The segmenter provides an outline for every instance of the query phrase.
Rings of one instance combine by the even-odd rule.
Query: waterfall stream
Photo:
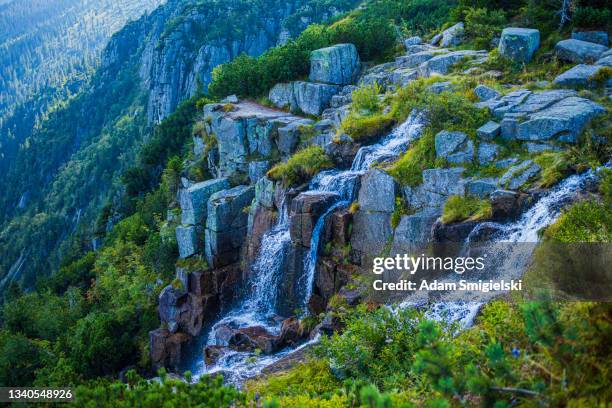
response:
[[[312,180],[307,193],[332,192],[339,194],[339,200],[323,213],[315,225],[312,235],[311,248],[304,260],[304,275],[300,277],[301,303],[295,307],[305,307],[312,293],[321,238],[327,216],[340,207],[350,204],[356,197],[359,179],[367,170],[378,163],[397,157],[405,151],[410,143],[420,137],[425,124],[425,115],[415,111],[406,120],[379,143],[360,148],[349,170],[330,170],[321,172]],[[219,345],[216,334],[218,328],[224,326],[239,328],[258,326],[264,327],[270,334],[278,335],[281,322],[275,311],[286,250],[291,243],[287,208],[284,204],[277,224],[263,236],[260,250],[252,268],[249,284],[250,294],[242,303],[213,325],[209,333],[207,345]],[[483,223],[475,229],[494,226],[499,230],[493,238],[492,245],[505,243],[505,250],[512,252],[512,246],[506,243],[537,242],[539,230],[553,222],[559,215],[563,202],[572,197],[592,175],[591,171],[582,175],[571,176],[546,193],[517,221],[506,225]],[[271,355],[260,356],[250,352],[227,350],[213,365],[207,366],[200,358],[194,370],[196,380],[201,374],[222,373],[227,382],[240,386],[245,380],[259,374],[266,367],[301,348],[318,340],[314,339],[295,349],[288,348]],[[467,302],[450,295],[442,296],[434,301],[407,299],[399,307],[417,306],[426,308],[426,314],[435,319],[442,319],[460,322],[464,326],[470,325],[485,301]],[[505,262],[526,262],[530,258],[523,253],[509,253],[499,257]],[[510,268],[515,271],[525,268]],[[448,279],[459,279],[456,275]],[[503,265],[498,271],[504,271]]]
[[[485,222],[478,225],[469,235],[466,243],[468,248],[472,237],[476,235],[482,228],[494,228],[498,231],[491,237],[491,242],[487,242],[484,247],[485,252],[489,254],[495,254],[495,260],[491,268],[487,269],[482,279],[520,279],[528,266],[537,243],[540,239],[539,234],[541,230],[555,222],[559,216],[563,207],[579,193],[585,190],[587,184],[596,177],[596,171],[591,170],[582,174],[570,176],[548,191],[515,222],[504,224]],[[418,300],[408,299],[398,307],[425,307],[427,316],[434,319],[452,322],[459,322],[461,326],[466,327],[472,324],[479,310],[484,304],[504,293],[499,291],[486,294],[480,293],[474,297],[478,301],[469,301],[470,293],[463,292],[459,295],[462,299],[457,300],[457,292],[444,293],[433,302]],[[452,272],[444,281],[456,281],[466,277]]]
[[[350,170],[335,170],[323,171],[313,178],[307,193],[328,192],[337,192],[341,199],[335,203],[318,219],[312,234],[311,248],[304,260],[304,276],[300,277],[302,290],[301,303],[298,307],[305,306],[312,293],[313,288],[320,241],[326,217],[339,207],[347,205],[354,200],[360,176],[375,164],[397,157],[406,150],[410,142],[420,137],[425,123],[425,115],[415,111],[399,126],[383,139],[380,143],[360,148],[353,162]],[[289,220],[287,208],[284,204],[278,222],[269,232],[264,235],[258,255],[252,267],[249,284],[250,294],[242,303],[213,325],[208,335],[207,345],[218,345],[217,330],[224,326],[239,328],[259,326],[264,327],[270,334],[278,335],[280,328],[280,321],[276,317],[275,308],[286,248],[290,245]],[[256,356],[252,353],[232,350],[228,350],[211,366],[207,366],[203,360],[197,361],[194,368],[194,380],[204,374],[223,373],[227,382],[239,385],[245,380],[258,374],[264,368],[297,349],[286,349],[272,355]]]

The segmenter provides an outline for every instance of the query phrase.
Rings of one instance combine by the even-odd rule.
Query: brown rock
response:
[[[296,245],[300,245],[309,248],[311,243],[312,233],[318,219],[331,205],[339,199],[339,194],[328,192],[322,192],[320,193],[303,193],[297,196],[292,202],[290,216],[290,231],[292,242]]]
[[[154,371],[164,367],[174,371],[177,371],[181,363],[181,357],[183,348],[191,341],[192,337],[183,333],[177,333],[171,334],[168,330],[160,328],[149,333],[150,341],[150,350],[152,363]]]
[[[348,243],[350,239],[350,225],[352,221],[352,215],[348,208],[343,208],[338,210],[333,213],[331,218],[332,222],[332,236],[333,240],[340,244],[344,245]]]
[[[228,348],[224,346],[217,346],[214,345],[210,346],[206,346],[203,351],[204,364],[208,367],[215,365],[222,356],[228,352]]]
[[[228,342],[229,346],[233,349],[241,351],[252,351],[259,348],[264,354],[270,354],[278,350],[278,337],[270,333],[263,326],[255,326],[246,328],[236,329]]]
[[[280,333],[277,342],[277,347],[282,348],[288,346],[296,346],[299,341],[303,338],[303,331],[300,322],[297,318],[293,317],[287,319],[283,321]]]

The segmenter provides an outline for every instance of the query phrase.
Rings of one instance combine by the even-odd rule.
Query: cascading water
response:
[[[360,176],[372,166],[383,161],[395,158],[405,151],[410,143],[420,137],[425,123],[425,114],[415,111],[399,126],[379,143],[374,145],[363,147],[358,151],[350,170],[343,171],[333,170],[321,172],[312,181],[309,189],[311,193],[332,191],[339,194],[340,200],[330,207],[317,221],[312,236],[311,249],[305,259],[305,273],[303,277],[303,288],[302,307],[306,304],[312,293],[319,246],[326,217],[336,209],[353,201],[355,196]],[[284,205],[279,220],[275,227],[264,235],[258,256],[252,268],[252,277],[249,284],[252,290],[249,296],[241,305],[230,312],[213,326],[208,337],[207,345],[213,346],[218,344],[216,333],[218,328],[225,326],[236,328],[262,326],[270,333],[277,334],[280,329],[278,319],[275,320],[275,307],[285,251],[290,242],[288,213]],[[259,374],[261,370],[288,354],[318,339],[314,339],[294,350],[287,349],[273,355],[252,358],[254,353],[229,350],[220,357],[213,366],[207,367],[203,361],[196,363],[194,380],[203,374],[223,372],[227,381],[239,385],[246,379]]]
[[[305,289],[302,304],[306,306],[312,294],[321,237],[327,216],[338,208],[350,204],[355,198],[359,178],[375,164],[388,160],[396,158],[407,149],[410,143],[420,137],[425,124],[425,114],[414,110],[405,121],[381,141],[380,143],[360,148],[354,159],[350,170],[344,171],[332,170],[319,173],[312,181],[309,187],[309,192],[313,193],[320,192],[335,192],[339,194],[340,200],[330,207],[318,220],[313,231],[310,250],[304,261],[305,281]]]
[[[585,189],[587,184],[596,177],[596,171],[589,171],[582,174],[569,177],[547,192],[515,222],[507,224],[501,224],[489,222],[483,222],[474,229],[467,240],[468,248],[471,240],[482,228],[493,228],[498,231],[492,237],[491,242],[486,243],[485,252],[495,255],[495,261],[492,266],[486,270],[485,276],[476,276],[483,279],[520,279],[528,266],[533,252],[539,239],[539,232],[556,221],[561,212],[562,208],[578,194]],[[480,293],[472,298],[478,301],[465,300],[470,298],[471,294],[464,292],[460,295],[464,300],[457,300],[457,292],[443,293],[436,301],[426,306],[426,315],[434,319],[460,323],[464,327],[471,325],[479,310],[485,303],[502,294],[502,292],[491,292],[484,294]],[[420,306],[425,306],[420,302],[408,300],[399,307]],[[445,281],[456,281],[466,277],[452,273]]]

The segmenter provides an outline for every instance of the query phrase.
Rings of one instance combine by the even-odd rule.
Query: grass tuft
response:
[[[482,220],[491,218],[492,212],[490,201],[486,199],[480,199],[468,196],[464,197],[460,196],[451,196],[445,204],[442,216],[442,222],[446,224],[467,220],[472,221]]]
[[[322,170],[327,168],[331,168],[333,164],[330,158],[325,154],[323,149],[319,146],[309,146],[295,153],[287,162],[278,164],[268,171],[267,176],[274,181],[282,181],[285,186],[295,185],[306,181]]]

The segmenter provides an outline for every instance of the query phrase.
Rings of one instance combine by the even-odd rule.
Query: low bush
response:
[[[192,384],[170,378],[162,371],[159,382],[142,379],[132,370],[127,373],[128,384],[117,382],[102,382],[88,386],[79,386],[76,390],[76,396],[74,404],[77,407],[135,407],[150,408],[164,406],[200,407],[207,408],[234,406],[242,406],[245,402],[244,395],[233,387],[223,385],[223,380],[221,376],[214,377],[204,376],[198,381]]]
[[[559,242],[612,242],[612,210],[611,205],[608,201],[608,205],[589,200],[578,203],[572,206],[561,215],[557,221],[546,229],[545,236]]]
[[[376,83],[375,84],[360,87],[352,92],[352,98],[351,111],[355,113],[366,115],[380,112],[382,109],[382,105],[379,99],[379,96],[382,91],[381,87]]]
[[[465,10],[465,32],[468,39],[472,44],[475,49],[487,49],[491,48],[491,41],[493,37],[500,34],[503,27],[506,22],[505,14],[503,10],[489,10],[485,8],[475,8],[471,7]]]
[[[434,143],[434,134],[431,130],[427,130],[415,144],[395,163],[391,166],[388,172],[403,185],[415,187],[422,183],[422,171],[426,169],[435,167],[435,161],[436,157]]]
[[[341,130],[352,138],[356,142],[369,142],[389,131],[393,126],[395,122],[390,115],[378,113],[373,115],[363,116],[356,114],[350,114],[342,121]]]
[[[490,201],[486,199],[480,199],[469,196],[451,196],[445,204],[442,216],[442,222],[446,224],[465,220],[474,221],[488,219],[491,217],[491,210],[492,212]]]
[[[284,185],[289,186],[297,184],[306,181],[323,169],[332,167],[333,163],[320,146],[311,146],[303,149],[294,154],[287,162],[277,164],[273,168],[268,171],[267,175],[273,180],[278,181],[282,181]]]

